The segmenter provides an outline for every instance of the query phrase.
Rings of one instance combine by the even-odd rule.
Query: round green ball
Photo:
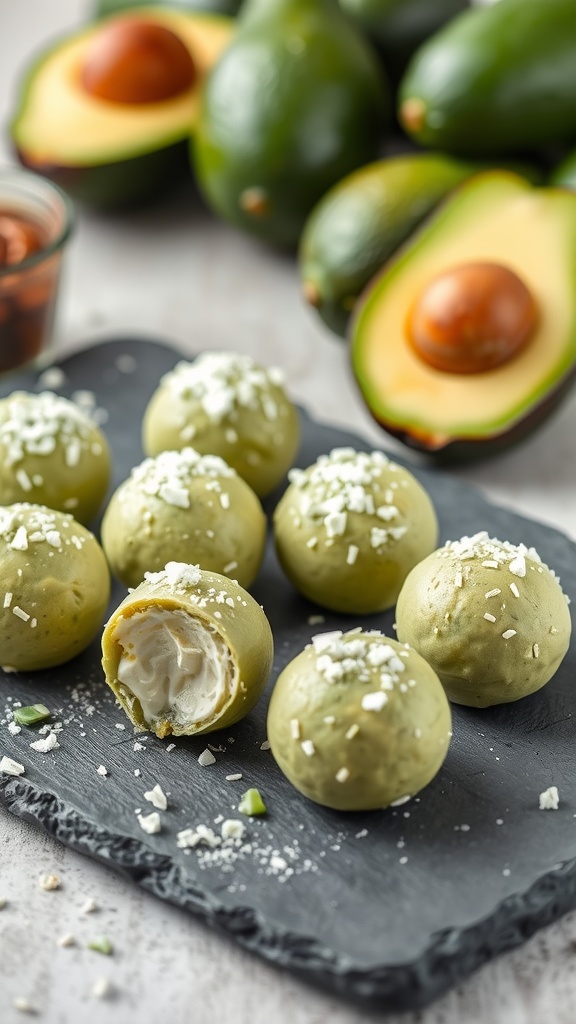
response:
[[[451,717],[448,701],[436,674],[416,652],[374,631],[364,633],[354,630],[346,634],[335,633],[321,635],[286,666],[278,678],[269,704],[267,733],[275,760],[286,777],[302,794],[320,804],[339,810],[356,811],[384,808],[413,796],[432,780],[443,763],[451,738]]]
[[[35,505],[22,503],[0,508],[0,567],[2,582],[0,601],[0,664],[21,671],[46,669],[66,662],[85,649],[100,630],[110,594],[110,577],[104,553],[93,535],[70,515]]]
[[[437,521],[433,505],[426,491],[409,471],[391,461],[381,452],[364,453],[345,448],[333,450],[305,470],[294,470],[289,474],[290,484],[273,513],[274,536],[277,554],[283,570],[296,588],[307,598],[326,608],[343,613],[367,614],[384,610],[394,605],[403,582],[414,565],[434,549],[438,536]]]
[[[142,432],[143,449],[147,455],[154,456],[165,450],[178,450],[190,444],[202,454],[218,454],[248,483],[259,497],[264,497],[281,483],[293,462],[298,446],[300,433],[298,412],[284,390],[282,374],[278,369],[266,369],[247,356],[224,352],[205,352],[192,363],[181,362],[162,378],[145,411]]]
[[[88,523],[96,517],[104,501],[110,480],[111,464],[109,448],[104,434],[74,402],[50,392],[36,394],[18,391],[0,400],[0,501],[4,506],[23,501],[43,505],[56,510],[72,513],[79,522]]]
[[[237,579],[244,588],[250,586],[260,569],[266,541],[266,520],[261,504],[249,485],[217,456],[200,456],[194,449],[186,448],[179,452],[169,451],[143,461],[120,486],[113,495],[104,515],[101,529],[102,543],[113,574],[128,587],[138,586],[147,571],[159,571],[169,561],[193,562],[208,570]]]
[[[534,549],[491,538],[483,532],[445,545],[416,566],[408,576],[399,596],[396,611],[396,626],[399,639],[412,645],[436,671],[451,701],[464,705],[484,707],[517,700],[540,689],[553,677],[568,649],[571,632],[571,618],[566,598],[555,575],[542,561]]]

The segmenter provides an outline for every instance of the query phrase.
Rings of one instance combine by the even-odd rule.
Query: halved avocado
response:
[[[575,381],[576,366],[576,194],[561,189],[535,188],[513,173],[496,171],[476,175],[457,189],[373,281],[361,299],[352,329],[353,370],[369,410],[385,430],[414,448],[443,460],[488,455],[523,437],[550,413]],[[410,342],[407,324],[416,300],[439,274],[479,262],[496,264],[515,272],[536,301],[538,319],[530,340],[516,355],[493,369],[477,372],[454,372],[436,369],[423,360]]]
[[[188,168],[187,151],[189,137],[196,124],[200,89],[204,78],[230,40],[234,22],[226,17],[173,11],[166,8],[147,7],[139,10],[138,14],[167,28],[183,42],[191,55],[196,73],[190,87],[169,98],[154,102],[134,103],[115,102],[90,94],[82,84],[82,73],[91,42],[111,18],[59,42],[37,59],[24,80],[16,113],[11,126],[11,136],[20,160],[24,165],[52,179],[78,200],[108,207],[132,204],[157,195],[172,184],[175,176]]]

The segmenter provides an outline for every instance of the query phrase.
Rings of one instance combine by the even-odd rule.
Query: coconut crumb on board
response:
[[[557,810],[559,806],[559,793],[556,786],[551,786],[539,795],[539,810]]]

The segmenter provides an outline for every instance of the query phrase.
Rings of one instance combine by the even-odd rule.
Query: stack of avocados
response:
[[[43,53],[26,76],[10,132],[21,162],[57,181],[77,199],[108,208],[155,199],[191,168],[206,202],[218,216],[267,243],[298,248],[303,295],[334,333],[350,338],[354,372],[368,408],[383,428],[415,449],[438,458],[466,458],[494,452],[527,434],[557,405],[576,377],[576,340],[573,286],[576,249],[576,124],[576,23],[573,0],[505,0],[471,9],[468,0],[243,0],[171,0],[146,7],[136,0],[99,0],[94,24]],[[382,156],[391,139],[401,155]]]

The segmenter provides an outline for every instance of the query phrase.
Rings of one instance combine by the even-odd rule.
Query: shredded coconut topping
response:
[[[343,536],[349,524],[349,513],[355,513],[373,517],[375,523],[370,529],[370,546],[377,550],[401,539],[408,529],[401,521],[401,513],[393,500],[395,492],[387,487],[384,493],[385,504],[381,504],[382,496],[380,485],[383,472],[398,467],[379,451],[358,452],[351,448],[336,448],[328,454],[320,456],[316,462],[305,470],[291,469],[288,475],[290,482],[300,493],[299,512],[324,528],[327,540]],[[355,563],[359,549],[354,545],[347,545],[347,562],[351,565]]]
[[[166,564],[163,570],[156,572],[146,572],[143,577],[149,584],[156,585],[162,585],[166,583],[178,592],[185,592],[187,589],[196,587],[202,577],[202,573],[199,565],[192,565],[180,562],[171,561]]]
[[[86,413],[73,402],[50,391],[33,394],[22,391],[16,391],[0,405],[0,443],[5,449],[4,464],[11,467],[30,455],[49,456],[61,446],[66,464],[70,468],[78,465],[83,452],[91,450],[94,438],[94,427]],[[17,478],[23,490],[31,490],[31,484],[28,476],[20,474]]]
[[[336,683],[352,678],[360,682],[370,683],[379,682],[380,689],[374,693],[366,693],[361,704],[367,710],[377,709],[367,706],[377,702],[379,711],[387,701],[385,690],[393,689],[400,681],[400,677],[406,667],[405,662],[383,635],[377,631],[362,634],[360,630],[354,629],[346,633],[335,631],[317,635],[312,638],[312,646],[316,654],[316,669],[330,683]]]
[[[279,417],[278,404],[274,394],[275,388],[284,386],[283,372],[277,368],[263,368],[249,356],[230,352],[207,352],[201,354],[191,363],[182,361],[169,373],[162,378],[162,384],[166,385],[174,396],[186,399],[195,399],[211,422],[220,423],[225,419],[235,420],[239,408],[244,408],[261,411],[267,420],[274,421]]]
[[[542,560],[536,549],[523,544],[515,545],[508,541],[502,541],[490,537],[486,531],[481,531],[472,536],[465,536],[455,541],[448,541],[437,552],[438,558],[452,558],[464,563],[474,560],[480,561],[483,567],[496,569],[505,568],[517,579],[524,579],[527,574],[527,559],[537,564],[538,571],[548,571],[559,584],[559,577]],[[513,595],[518,598],[520,594],[516,581],[512,581],[508,585]],[[501,593],[500,588],[494,588],[485,593],[486,599]],[[464,566],[464,580],[466,577],[466,566]]]
[[[84,536],[76,534],[72,529],[76,524],[72,516],[66,513],[56,513],[46,507],[25,503],[17,503],[7,507],[0,507],[0,536],[12,550],[27,551],[31,544],[46,543],[53,548],[61,550],[64,544],[74,543],[78,548],[84,544]],[[67,531],[67,537],[63,536],[62,530]]]
[[[209,489],[219,494],[222,490],[219,481],[219,477],[231,477],[236,475],[234,470],[222,459],[215,455],[201,455],[190,446],[178,451],[164,451],[154,458],[148,458],[132,470],[130,479],[147,495],[156,497],[170,505],[186,509],[190,507],[190,489],[195,479],[204,478]],[[120,491],[120,500],[131,501],[129,491]]]

